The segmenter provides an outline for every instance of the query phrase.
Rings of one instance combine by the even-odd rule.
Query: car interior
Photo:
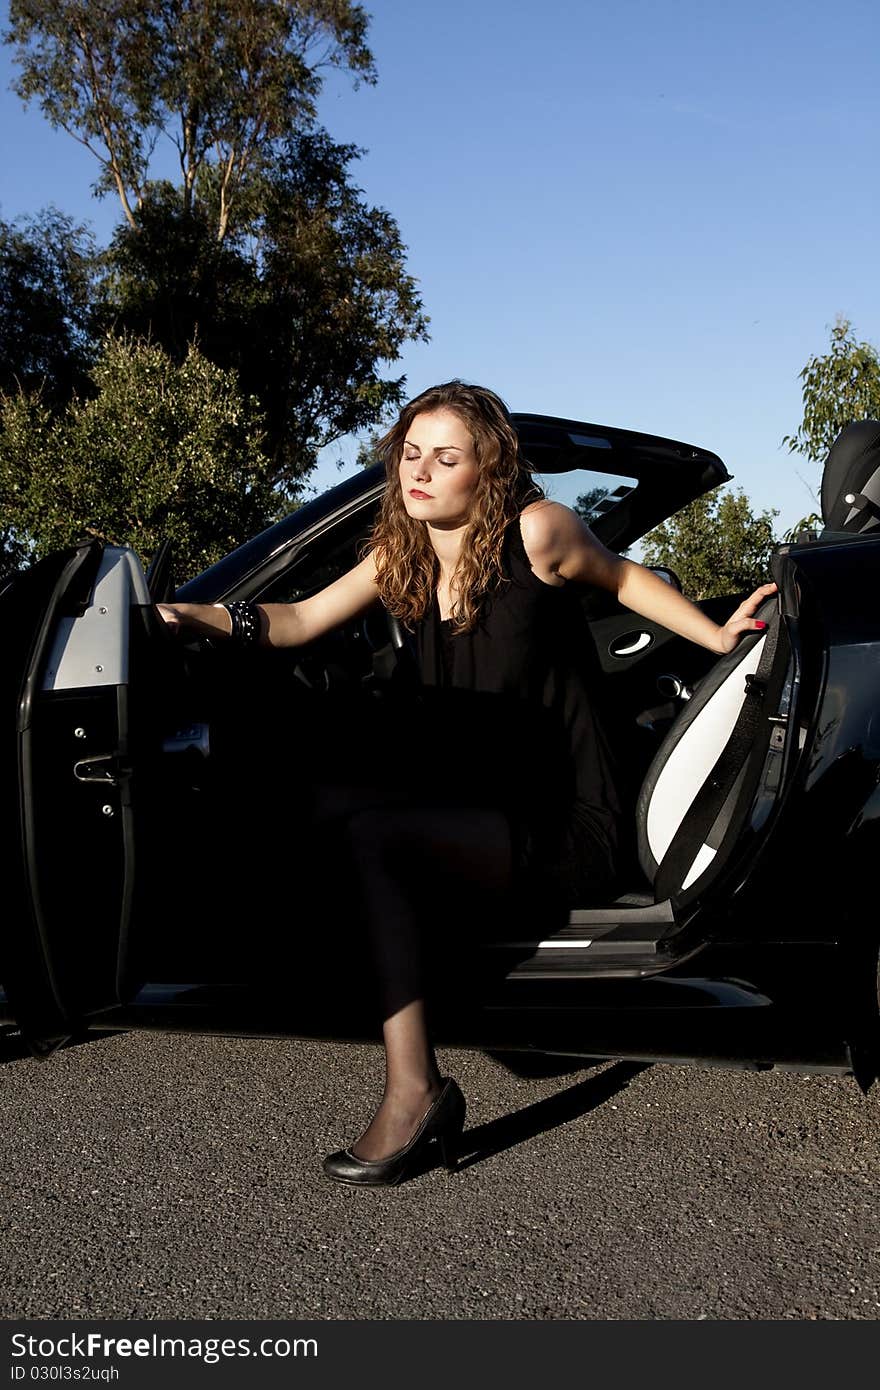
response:
[[[764,604],[760,614],[770,625],[765,635],[748,636],[723,658],[619,608],[611,595],[592,593],[584,598],[606,696],[606,711],[623,769],[634,837],[630,868],[611,901],[584,902],[561,917],[529,902],[490,946],[523,979],[578,974],[632,974],[661,969],[696,944],[685,926],[688,905],[720,874],[740,838],[746,815],[766,818],[780,782],[787,711],[796,692],[796,675],[775,598]],[[183,699],[189,730],[210,730],[211,757],[205,760],[188,737],[166,739],[165,775],[176,767],[181,796],[209,801],[218,820],[213,833],[214,844],[240,833],[266,861],[285,852],[276,844],[279,832],[308,849],[309,866],[320,882],[328,872],[323,846],[311,842],[307,801],[296,798],[303,783],[303,740],[315,740],[316,719],[334,710],[337,722],[323,737],[341,762],[348,754],[363,766],[365,745],[382,744],[374,775],[386,778],[393,758],[394,732],[354,734],[351,713],[366,692],[378,710],[384,692],[398,689],[410,679],[413,659],[406,633],[382,611],[375,611],[303,649],[238,651],[198,640],[188,654]],[[246,597],[265,602],[295,601],[319,590],[353,564],[370,527],[362,508],[339,523],[268,581],[252,585]],[[703,786],[726,751],[724,795],[694,815]],[[742,595],[700,604],[715,621],[724,621]],[[152,700],[166,699],[176,684],[166,676],[152,685]],[[290,730],[289,763],[282,752],[284,727]],[[157,793],[167,806],[167,787]]]

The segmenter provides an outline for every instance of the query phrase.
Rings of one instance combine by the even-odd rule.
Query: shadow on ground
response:
[[[71,1039],[61,1044],[58,1048],[44,1051],[32,1048],[18,1031],[10,1031],[0,1035],[0,1067],[22,1059],[35,1056],[42,1059],[51,1056],[54,1052],[87,1046],[121,1035],[116,1032],[103,1032],[79,1039]]]
[[[458,1167],[463,1169],[589,1113],[621,1092],[637,1075],[648,1069],[648,1064],[619,1062],[598,1074],[590,1077],[561,1092],[501,1118],[467,1131],[463,1134]]]
[[[647,1063],[618,1062],[597,1075],[589,1077],[559,1093],[498,1119],[465,1131],[462,1137],[457,1166],[460,1171],[589,1113],[623,1091],[633,1079],[652,1065]],[[421,1176],[440,1165],[439,1146],[432,1141],[407,1176],[407,1181]],[[582,1060],[577,1069],[582,1071],[584,1064]]]

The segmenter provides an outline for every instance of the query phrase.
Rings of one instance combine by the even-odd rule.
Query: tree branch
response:
[[[136,229],[136,223],[129,201],[119,161],[115,150],[109,118],[105,109],[105,99],[102,93],[92,51],[81,27],[77,27],[75,31],[90,75],[90,84],[95,106],[95,112],[108,151],[109,161],[104,161],[111,169],[124,214],[132,229]],[[135,192],[138,204],[140,200],[139,191],[136,187]]]

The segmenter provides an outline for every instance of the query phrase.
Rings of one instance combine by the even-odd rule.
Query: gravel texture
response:
[[[777,1073],[752,1074],[611,1062],[557,1076],[525,1079],[482,1053],[444,1051],[440,1064],[460,1082],[469,1103],[464,1166],[456,1175],[435,1168],[396,1189],[367,1192],[331,1185],[320,1172],[322,1155],[357,1137],[381,1091],[381,1055],[376,1047],[128,1033],[65,1049],[45,1062],[18,1055],[11,1040],[1,1072],[6,1138],[0,1197],[3,1236],[1,1318],[464,1319],[876,1319],[880,1310],[880,1204],[877,1197],[880,1095],[862,1096],[851,1080]]]

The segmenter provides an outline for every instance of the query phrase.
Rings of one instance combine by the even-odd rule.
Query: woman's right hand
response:
[[[173,634],[178,633],[185,625],[181,614],[174,605],[163,603],[159,603],[154,606]]]
[[[232,625],[229,611],[221,604],[163,603],[153,605],[174,636],[184,633],[188,637],[199,635],[210,638],[224,638],[230,635]]]

